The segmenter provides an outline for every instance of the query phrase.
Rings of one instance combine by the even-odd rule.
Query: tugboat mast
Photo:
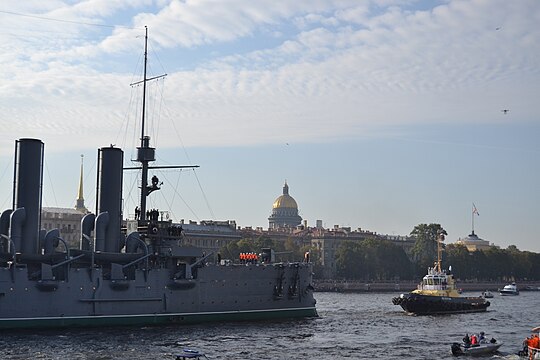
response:
[[[444,234],[440,233],[437,237],[437,261],[435,265],[435,271],[440,273],[442,272],[441,265],[441,260],[442,262],[441,255],[441,242],[444,241]]]
[[[146,197],[152,192],[160,189],[159,179],[155,176],[152,179],[152,184],[148,186],[148,169],[163,169],[167,168],[171,169],[186,168],[197,168],[197,165],[177,166],[149,166],[150,162],[155,161],[155,148],[150,147],[150,137],[145,134],[146,91],[146,83],[149,81],[165,77],[167,74],[156,76],[151,78],[147,78],[147,58],[148,29],[145,25],[144,69],[143,79],[137,82],[130,84],[131,86],[143,83],[141,130],[141,142],[140,147],[137,148],[137,157],[135,160],[142,165],[139,167],[128,167],[123,170],[129,170],[138,169],[142,170],[141,175],[141,184],[139,216],[138,221],[142,223],[146,222]]]

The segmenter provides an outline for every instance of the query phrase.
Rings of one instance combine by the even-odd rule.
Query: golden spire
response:
[[[86,214],[88,211],[84,204],[83,191],[83,161],[84,155],[81,154],[80,178],[79,183],[78,196],[76,200],[76,204],[75,209]]]

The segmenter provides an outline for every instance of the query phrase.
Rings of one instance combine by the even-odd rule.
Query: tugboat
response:
[[[447,271],[441,269],[441,242],[444,241],[444,235],[440,234],[437,243],[438,256],[433,268],[428,268],[428,273],[423,278],[422,282],[418,285],[417,289],[409,293],[401,295],[392,299],[393,305],[400,305],[407,313],[419,315],[434,314],[442,314],[480,312],[486,311],[490,303],[483,297],[462,297],[456,288],[455,281],[450,269]]]

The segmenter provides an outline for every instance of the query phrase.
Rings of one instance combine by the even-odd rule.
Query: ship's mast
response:
[[[142,83],[143,85],[142,107],[140,147],[137,148],[137,157],[135,160],[142,165],[139,167],[127,167],[123,170],[141,169],[141,184],[139,216],[138,220],[142,222],[146,222],[146,198],[151,192],[160,189],[157,177],[153,177],[151,186],[148,183],[148,169],[163,169],[167,168],[171,169],[186,168],[194,168],[198,167],[197,165],[177,166],[150,166],[149,163],[155,160],[155,148],[150,147],[150,137],[145,134],[146,93],[146,83],[149,81],[165,77],[167,74],[160,75],[155,77],[147,78],[148,41],[148,29],[145,25],[144,67],[143,79],[137,82],[130,84],[132,86]]]
[[[441,253],[442,249],[441,246],[441,242],[444,241],[444,236],[442,233],[437,236],[437,262],[435,267],[435,271],[440,272],[438,273],[442,272],[441,267],[441,261],[442,261],[441,257]]]
[[[148,167],[150,161],[155,161],[155,149],[149,147],[149,137],[145,135],[145,123],[146,101],[146,84],[149,79],[147,79],[147,53],[148,33],[148,29],[145,25],[145,37],[144,60],[144,73],[142,82],[143,84],[142,110],[141,127],[141,146],[138,148],[137,161],[141,163],[142,172],[141,177],[140,213],[140,221],[146,221],[146,198],[148,194],[147,185],[148,187]]]

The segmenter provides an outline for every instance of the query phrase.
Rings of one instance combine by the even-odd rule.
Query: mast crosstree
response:
[[[141,120],[141,142],[140,147],[137,147],[137,157],[134,161],[140,162],[141,166],[139,167],[125,167],[124,170],[141,170],[140,203],[140,213],[139,222],[146,222],[146,197],[152,192],[160,189],[159,179],[155,176],[152,177],[152,183],[148,185],[148,169],[169,169],[192,168],[200,167],[197,165],[184,165],[154,166],[150,166],[149,163],[155,161],[155,148],[150,146],[150,137],[145,134],[146,91],[146,82],[157,79],[164,78],[168,74],[163,74],[155,77],[147,78],[147,61],[148,57],[147,53],[148,35],[148,29],[145,25],[145,38],[144,61],[144,72],[143,79],[137,82],[130,84],[131,86],[143,83],[142,115]]]

